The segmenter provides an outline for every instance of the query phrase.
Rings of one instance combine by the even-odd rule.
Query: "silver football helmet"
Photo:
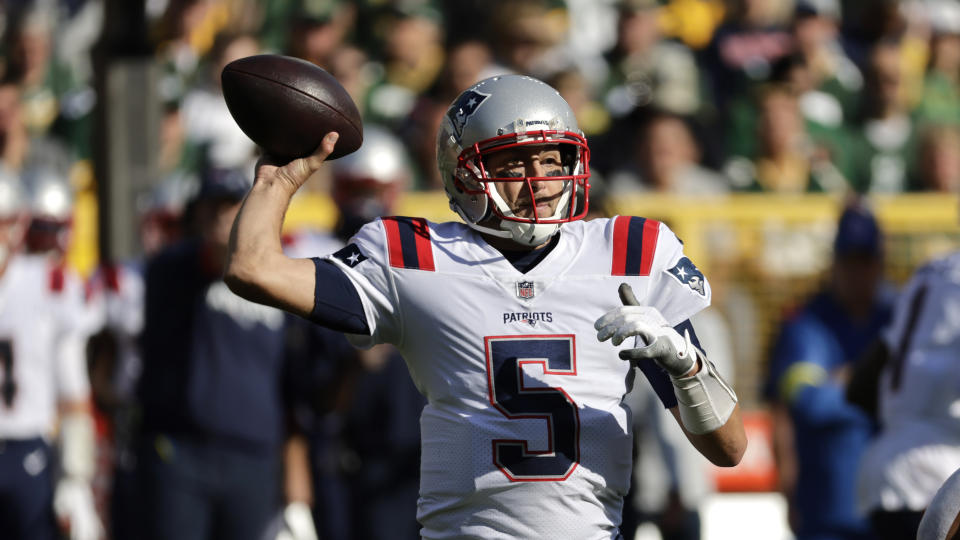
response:
[[[558,231],[561,224],[583,218],[588,210],[589,149],[571,108],[555,89],[534,78],[518,75],[501,75],[480,81],[460,95],[451,105],[442,121],[437,140],[438,165],[451,208],[473,229],[489,234],[510,239],[525,245],[540,245]],[[491,153],[528,145],[557,145],[563,157],[563,175],[544,177],[491,177],[486,168],[486,159]],[[560,202],[552,216],[519,217],[510,207],[497,190],[495,184],[501,182],[523,182],[535,208],[537,204],[531,182],[562,180],[564,184]]]
[[[19,177],[13,172],[4,166],[0,164],[0,219],[7,220],[17,217],[27,212],[27,203],[26,196]]]
[[[385,128],[367,123],[363,128],[364,139],[360,149],[332,162],[332,197],[340,212],[339,234],[351,235],[364,224],[378,217],[391,214],[399,196],[412,180],[413,174],[406,149],[398,138]]]
[[[34,218],[53,220],[62,222],[70,219],[73,212],[74,195],[68,179],[65,175],[49,167],[41,166],[24,171],[23,180],[29,191],[31,210]]]
[[[0,165],[0,273],[12,254],[19,250],[25,233],[29,214],[29,206],[26,193],[21,184],[20,178],[6,167]]]
[[[23,180],[28,193],[31,214],[31,219],[26,238],[26,250],[31,253],[65,252],[68,248],[74,208],[74,193],[66,175],[49,166],[35,166],[23,172]]]

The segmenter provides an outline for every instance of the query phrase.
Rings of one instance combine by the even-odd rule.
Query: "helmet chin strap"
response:
[[[473,229],[486,234],[502,238],[509,238],[519,244],[527,246],[539,246],[545,242],[559,230],[561,224],[543,224],[525,223],[506,221],[500,221],[500,229],[493,228],[473,223],[467,222],[467,225]]]

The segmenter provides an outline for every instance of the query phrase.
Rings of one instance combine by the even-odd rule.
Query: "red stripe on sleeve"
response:
[[[413,220],[416,243],[416,248],[420,270],[429,271],[435,271],[434,261],[432,253],[432,247],[430,237],[430,231],[425,219],[420,218]]]
[[[640,275],[645,276],[649,276],[651,271],[659,232],[660,222],[651,219],[647,219],[644,224],[643,229],[643,235],[641,261]]]
[[[625,276],[626,255],[628,244],[629,226],[631,217],[627,216],[619,216],[615,218],[613,240],[613,253],[611,274],[615,276]]]
[[[404,264],[401,239],[399,229],[399,224],[395,218],[383,218],[382,221],[386,231],[390,265],[393,267],[403,268]]]

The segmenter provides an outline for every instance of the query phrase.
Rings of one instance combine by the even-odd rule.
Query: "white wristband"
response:
[[[60,422],[60,450],[62,471],[65,476],[89,481],[94,476],[95,462],[95,437],[93,420],[88,414],[75,412],[64,415]]]
[[[710,361],[700,355],[702,366],[697,374],[684,378],[671,378],[675,389],[681,420],[685,428],[691,433],[699,435],[709,433],[723,426],[732,414],[738,400],[734,391],[722,378]]]

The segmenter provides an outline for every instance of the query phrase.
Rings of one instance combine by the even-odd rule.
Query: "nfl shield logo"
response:
[[[534,287],[534,283],[529,281],[524,281],[520,282],[517,282],[517,297],[524,299],[530,299],[534,297],[535,293]]]

